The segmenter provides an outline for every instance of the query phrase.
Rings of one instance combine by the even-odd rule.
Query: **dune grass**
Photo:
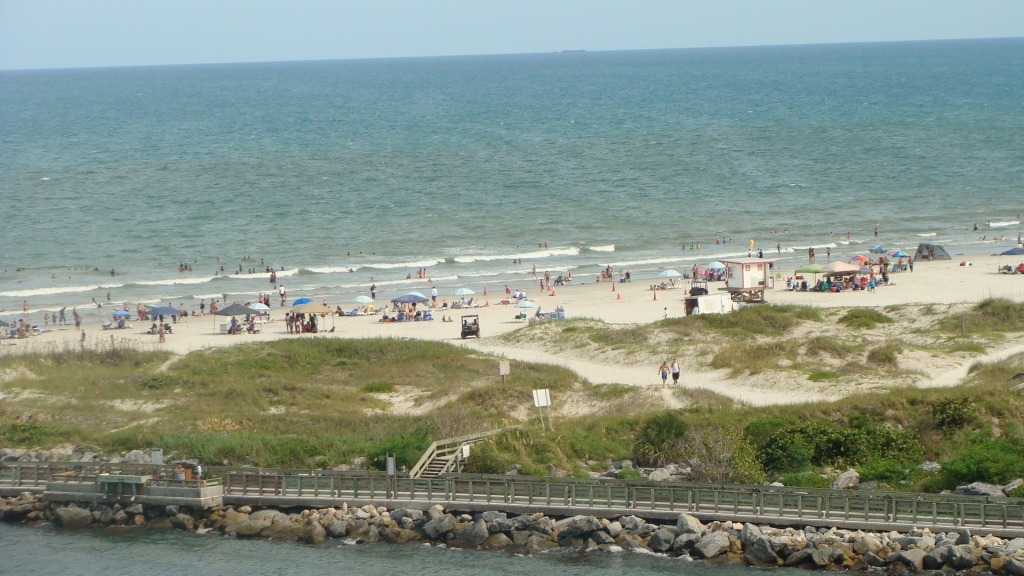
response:
[[[870,329],[874,328],[879,324],[885,324],[894,323],[894,319],[874,309],[868,308],[854,308],[847,311],[837,322],[853,328],[859,328]]]
[[[989,298],[982,301],[963,314],[954,314],[940,319],[938,325],[941,330],[951,333],[980,334],[1024,332],[1024,303],[1020,303],[1004,298]]]

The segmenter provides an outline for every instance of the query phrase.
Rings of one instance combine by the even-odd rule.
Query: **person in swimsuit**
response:
[[[667,363],[663,362],[659,368],[659,372],[662,380],[663,386],[666,386],[669,374],[669,368]]]

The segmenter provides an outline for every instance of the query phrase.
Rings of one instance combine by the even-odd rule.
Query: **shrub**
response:
[[[846,312],[846,314],[839,319],[838,322],[853,328],[864,328],[869,329],[873,328],[878,324],[885,324],[894,322],[894,319],[876,310],[867,308],[855,308]]]
[[[1010,442],[999,439],[993,439],[976,442],[956,452],[952,458],[944,464],[941,473],[946,488],[954,488],[960,485],[978,481],[1003,484],[1020,477],[1024,477],[1024,449]]]
[[[393,454],[396,458],[397,467],[405,466],[410,468],[416,464],[431,443],[425,434],[414,434],[410,435],[393,435],[380,442],[371,448],[368,455],[371,466],[377,470],[386,470],[386,454]]]
[[[870,426],[858,429],[841,427],[831,422],[821,421],[789,426],[774,432],[758,451],[758,458],[766,470],[777,472],[799,472],[814,467],[832,466],[838,467],[859,465],[872,459],[890,459],[900,461],[909,461],[918,458],[923,450],[916,434],[912,431],[885,426]]]
[[[966,313],[950,315],[942,319],[939,324],[941,328],[948,332],[959,333],[963,330],[967,333],[1012,332],[1019,332],[1024,331],[1024,303],[1019,303],[1003,298],[989,298],[979,303]]]
[[[617,476],[619,479],[632,480],[638,480],[642,479],[640,472],[634,468],[624,468],[618,472]]]
[[[395,391],[395,386],[393,383],[382,381],[372,381],[360,387],[361,392],[372,393],[389,393]]]
[[[830,370],[813,370],[808,375],[808,380],[815,382],[832,381],[837,380],[843,376],[837,372]]]
[[[497,451],[493,443],[488,441],[477,444],[472,447],[471,453],[466,465],[466,471],[471,473],[484,474],[502,474],[507,471],[510,465],[506,461]]]
[[[153,377],[143,381],[139,383],[139,386],[150,390],[159,390],[165,387],[166,383],[162,377]]]
[[[898,354],[902,351],[902,347],[892,342],[870,349],[867,356],[867,363],[882,367],[893,368],[898,368]]]
[[[879,460],[875,459],[862,465],[857,468],[861,481],[873,480],[879,482],[883,482],[892,485],[896,484],[909,478],[911,472],[915,470],[914,466],[893,460]]]
[[[817,473],[806,472],[800,473],[791,473],[780,476],[780,482],[786,486],[813,488],[829,488],[833,482],[832,478],[824,477]]]
[[[931,411],[938,427],[948,432],[962,428],[969,422],[971,414],[970,413],[971,402],[967,397],[960,398],[950,398],[941,400],[937,400],[931,403]]]
[[[766,416],[755,420],[747,424],[743,431],[743,436],[756,448],[761,448],[772,436],[776,432],[789,426],[791,422],[774,416]]]
[[[680,461],[682,455],[678,441],[686,435],[688,428],[685,422],[675,412],[666,412],[648,418],[643,424],[634,441],[633,452],[638,464],[646,466],[660,466],[668,463]]]

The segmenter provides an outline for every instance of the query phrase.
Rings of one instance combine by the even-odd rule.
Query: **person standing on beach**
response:
[[[158,342],[161,344],[165,343],[166,341],[165,333],[165,329],[162,323],[161,323],[158,328],[158,335],[159,337]]]
[[[913,271],[914,265],[914,261],[912,256],[908,256],[907,264],[910,272],[912,273]]]
[[[84,348],[86,340],[86,332],[83,330],[80,335],[80,348],[84,350]]]
[[[532,276],[533,278],[537,278],[536,268],[536,264],[533,264],[532,267]]]
[[[664,307],[663,315],[663,319],[666,320],[667,320],[669,316],[667,308],[668,307]]]
[[[66,312],[66,307],[62,307],[59,312],[59,324],[62,325],[66,325],[67,323],[65,314]]]
[[[73,308],[73,316],[75,323],[75,327],[80,330],[81,328],[82,317],[78,314],[77,309],[78,308]]]
[[[279,286],[279,293],[281,300],[281,307],[285,307],[286,297],[286,290],[283,284]]]
[[[206,306],[205,303],[205,299],[202,299],[200,305],[200,314],[201,316],[205,316],[205,310]]]
[[[372,283],[370,288],[371,298],[371,299],[375,300],[377,287],[376,287],[375,283]]]
[[[431,293],[432,305],[436,306],[436,298],[438,294],[437,288],[433,287],[431,291]]]
[[[669,368],[667,363],[663,362],[659,368],[659,373],[661,377],[663,386],[667,386],[667,382],[669,374]]]
[[[671,371],[674,385],[678,385],[679,381],[680,373],[680,367],[677,359],[673,359],[671,366]]]

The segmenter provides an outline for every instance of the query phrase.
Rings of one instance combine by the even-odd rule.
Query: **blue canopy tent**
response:
[[[147,312],[147,316],[181,316],[182,312],[178,309],[172,307],[166,306],[157,306],[150,308]]]
[[[1001,253],[1000,255],[1003,256],[1024,255],[1024,248],[1020,247],[1016,247]]]
[[[421,295],[411,293],[403,295],[391,300],[393,303],[410,304],[415,304],[424,303],[429,301],[429,299]]]

